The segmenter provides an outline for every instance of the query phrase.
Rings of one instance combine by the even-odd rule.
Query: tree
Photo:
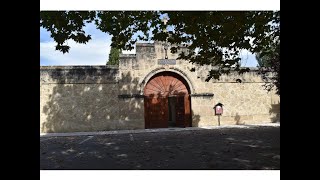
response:
[[[276,88],[276,92],[279,96],[280,94],[280,39],[276,39],[273,44],[272,43],[270,47],[267,47],[261,50],[261,52],[256,54],[257,60],[258,61],[259,73],[262,77],[262,79],[266,82],[264,86],[269,92],[274,87]]]
[[[271,46],[268,46],[264,47],[261,51],[256,53],[255,57],[256,57],[258,63],[258,67],[271,67],[272,65],[272,60],[273,56],[277,53],[277,48],[280,48],[280,39],[278,38],[274,38],[274,42],[269,45]]]
[[[262,56],[261,57],[261,53],[256,53],[256,54],[255,56],[258,64],[257,67],[270,67],[270,58],[272,57],[266,56],[268,55]]]
[[[218,79],[223,72],[227,74],[232,70],[241,73],[249,71],[249,68],[240,68],[240,51],[245,49],[253,53],[258,53],[273,43],[275,38],[280,37],[280,11],[237,11],[233,12],[217,11],[204,11],[198,12],[194,11],[190,12],[186,11],[126,11],[58,11],[52,12],[43,10],[40,14],[40,26],[51,32],[51,35],[57,44],[56,49],[64,53],[68,52],[70,48],[66,43],[67,40],[71,39],[79,43],[86,43],[91,39],[90,35],[86,35],[83,29],[86,23],[95,22],[97,29],[98,29],[113,36],[111,46],[120,49],[129,50],[133,49],[135,43],[139,40],[146,41],[150,40],[163,41],[167,41],[172,44],[171,50],[172,54],[178,51],[180,43],[188,48],[188,53],[180,52],[178,59],[183,59],[201,65],[210,65],[214,66],[209,72],[206,82],[213,78]],[[167,24],[162,23],[160,16],[165,14],[168,16],[169,20]],[[173,30],[166,32],[162,31],[168,26],[172,26]],[[139,33],[136,39],[133,35]],[[149,37],[149,31],[153,33]]]
[[[111,48],[109,55],[109,58],[107,64],[108,65],[119,65],[119,56],[121,52],[122,51],[116,48],[112,47]]]

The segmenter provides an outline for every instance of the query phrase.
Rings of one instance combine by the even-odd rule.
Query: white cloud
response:
[[[92,39],[86,44],[78,44],[72,40],[68,40],[67,43],[70,47],[69,53],[64,54],[60,51],[56,51],[55,48],[56,44],[50,36],[49,32],[42,28],[40,28],[40,35],[43,41],[40,41],[40,65],[105,65],[108,59],[108,56],[110,51],[111,37],[105,33],[101,32],[102,31],[96,29],[96,26],[92,23],[87,23],[84,29],[87,34],[90,34]]]
[[[53,41],[44,42],[40,42],[40,55],[41,65],[105,65],[107,61],[110,50],[110,45],[111,43],[110,38],[102,38],[96,39],[94,38],[86,44],[79,44],[71,40],[68,41],[68,45],[71,47],[68,53],[63,54],[62,52],[54,50],[56,43]]]
[[[254,54],[253,54],[247,50],[241,50],[241,56],[240,54],[241,60],[241,66],[244,67],[256,67],[257,65],[257,61]]]
[[[108,59],[109,51],[110,53],[111,36],[108,35],[96,29],[96,27],[92,24],[87,24],[85,28],[86,32],[92,35],[92,39],[86,44],[78,44],[71,40],[68,41],[68,44],[71,48],[69,52],[64,54],[60,51],[56,51],[55,48],[56,43],[50,38],[49,33],[44,33],[42,30],[42,37],[47,41],[40,42],[40,65],[105,65]],[[257,63],[255,56],[246,50],[241,50],[241,66],[246,67],[256,67]],[[135,48],[130,51],[123,51],[122,54],[133,54],[137,53]]]

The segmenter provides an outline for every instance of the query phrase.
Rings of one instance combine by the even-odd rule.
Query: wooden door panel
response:
[[[190,101],[190,97],[191,96],[188,95],[184,96],[185,102],[184,100],[185,114],[185,125],[186,127],[190,127],[192,126],[191,119],[191,110],[190,103],[191,105]]]
[[[176,126],[179,127],[185,127],[185,113],[184,96],[177,96],[176,99]]]
[[[150,117],[149,113],[150,105],[150,98],[146,97],[144,97],[144,107],[145,113],[144,111],[145,126],[146,129],[150,128]]]
[[[155,98],[149,97],[145,97],[145,122],[146,125],[144,126],[147,128],[164,128],[168,127],[168,99],[166,98],[162,98],[159,97]]]
[[[168,74],[164,74],[153,77],[150,81],[149,81],[144,89],[144,93],[146,96],[150,96],[150,95],[154,97],[158,96],[167,97],[171,95],[183,95],[188,94],[188,90],[186,86],[186,83],[181,79],[180,79],[172,74],[172,76],[171,76]]]
[[[144,88],[145,102],[145,128],[162,128],[168,127],[169,119],[169,110],[168,97],[176,97],[175,99],[176,103],[175,108],[175,116],[176,126],[181,127],[191,126],[191,120],[190,99],[188,95],[190,92],[188,85],[185,79],[179,75],[175,73],[171,72],[161,72],[152,77],[148,82]]]

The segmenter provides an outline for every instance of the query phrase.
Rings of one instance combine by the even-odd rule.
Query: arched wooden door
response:
[[[145,113],[145,128],[166,128],[169,126],[169,122],[173,122],[175,127],[187,127],[191,126],[191,116],[190,95],[189,97],[190,91],[187,82],[179,75],[175,73],[171,72],[163,72],[156,75],[150,79],[145,87],[144,92],[145,97],[144,101]]]

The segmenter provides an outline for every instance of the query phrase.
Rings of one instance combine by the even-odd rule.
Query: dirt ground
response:
[[[249,126],[246,128],[229,128],[177,131],[136,133],[86,136],[54,137],[40,137],[40,169],[141,169],[206,169],[211,170],[234,169],[256,170],[257,169],[265,170],[270,169],[280,169],[280,126]]]

